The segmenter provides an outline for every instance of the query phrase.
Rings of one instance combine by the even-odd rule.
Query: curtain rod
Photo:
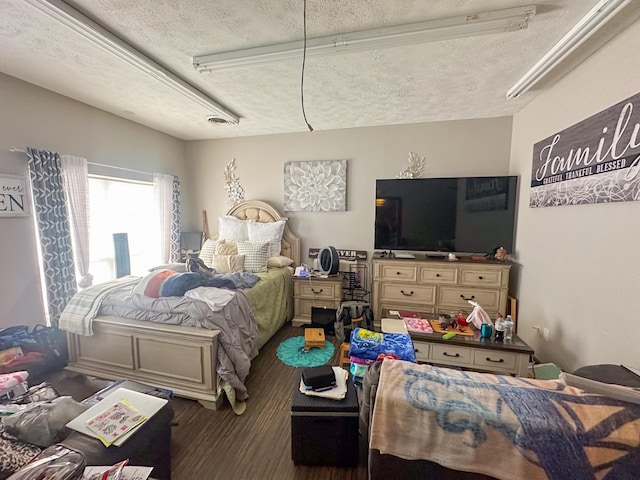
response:
[[[103,164],[92,162],[86,162],[90,165],[103,167],[132,172],[147,175],[153,175],[153,173],[136,170],[123,167],[119,167],[110,165]],[[27,154],[27,151],[17,148],[12,148],[8,151],[15,153],[22,153]]]

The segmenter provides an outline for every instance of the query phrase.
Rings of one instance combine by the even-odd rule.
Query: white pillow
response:
[[[279,221],[270,223],[253,222],[248,225],[248,240],[252,242],[261,242],[268,241],[270,244],[270,256],[272,257],[279,256],[281,251],[281,242],[285,225],[284,219]]]
[[[294,262],[294,260],[288,257],[284,256],[275,256],[273,257],[269,257],[267,261],[267,266],[270,267],[286,267],[292,265]]]
[[[267,261],[269,257],[269,242],[237,242],[238,255],[245,255],[244,270],[255,273],[260,272],[267,272]]]
[[[212,267],[220,274],[229,273],[242,272],[244,271],[245,255],[213,255]]]
[[[249,241],[248,230],[248,225],[255,223],[254,220],[242,220],[229,215],[225,215],[218,218],[218,239],[222,240],[237,241]]]

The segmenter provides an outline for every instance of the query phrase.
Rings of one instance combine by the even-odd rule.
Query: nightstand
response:
[[[294,277],[294,317],[292,321],[292,326],[302,326],[311,324],[311,315],[312,307],[322,307],[338,309],[342,301],[342,296],[343,274],[337,274],[326,278],[318,277]]]

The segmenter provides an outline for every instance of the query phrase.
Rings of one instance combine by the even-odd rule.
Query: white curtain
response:
[[[90,233],[88,169],[86,159],[81,157],[66,155],[61,155],[61,166],[65,192],[69,213],[72,239],[74,248],[73,253],[76,268],[80,275],[78,286],[83,289],[92,285],[93,277],[89,272],[90,258]]]
[[[159,210],[160,222],[160,241],[162,260],[164,263],[172,261],[172,244],[171,240],[172,236],[173,214],[173,194],[174,176],[165,174],[155,173],[153,175],[154,197]]]

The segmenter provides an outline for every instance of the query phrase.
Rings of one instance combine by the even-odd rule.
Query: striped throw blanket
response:
[[[73,333],[86,336],[93,336],[92,325],[92,321],[97,315],[102,299],[111,291],[117,288],[136,283],[140,281],[140,277],[126,276],[121,278],[114,280],[94,285],[76,293],[67,305],[61,315],[59,325],[60,329]]]

